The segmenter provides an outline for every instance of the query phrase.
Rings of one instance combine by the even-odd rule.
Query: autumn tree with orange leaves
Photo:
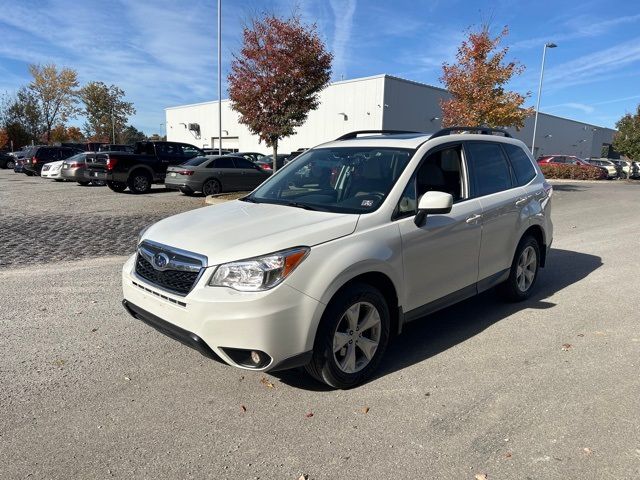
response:
[[[508,51],[507,47],[499,49],[500,42],[509,34],[507,26],[495,37],[491,37],[488,25],[483,25],[479,31],[471,31],[459,47],[456,56],[457,63],[453,64],[444,63],[441,80],[453,97],[440,102],[443,113],[442,126],[469,126],[510,127],[523,128],[526,117],[534,113],[534,108],[522,108],[522,104],[532,94],[528,92],[524,95],[504,89],[513,76],[521,75],[526,68],[516,61],[504,62]]]
[[[245,124],[249,130],[273,149],[273,169],[275,173],[278,144],[280,140],[294,134],[295,128],[304,124],[310,111],[319,107],[318,94],[330,81],[332,54],[326,51],[324,44],[317,33],[315,25],[304,25],[297,15],[285,20],[269,14],[243,29],[243,44],[240,54],[234,57],[229,77],[229,94],[233,109],[240,113],[240,123]]]

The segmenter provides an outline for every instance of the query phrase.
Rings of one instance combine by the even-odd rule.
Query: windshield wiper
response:
[[[326,209],[318,208],[307,204],[295,202],[285,202],[287,203],[282,203],[282,205],[289,206],[297,208],[300,208],[313,211],[327,211]]]

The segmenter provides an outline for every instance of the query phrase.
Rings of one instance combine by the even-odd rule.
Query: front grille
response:
[[[183,295],[186,295],[192,288],[199,276],[199,272],[189,272],[173,270],[166,270],[162,271],[154,269],[153,265],[139,254],[137,257],[136,268],[136,273],[143,278],[156,285]]]

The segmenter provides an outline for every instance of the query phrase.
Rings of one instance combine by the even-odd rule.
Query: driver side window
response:
[[[425,157],[407,185],[397,205],[395,218],[399,218],[416,215],[418,199],[428,191],[439,191],[452,194],[454,203],[464,198],[462,176],[462,145],[455,145],[430,153]]]

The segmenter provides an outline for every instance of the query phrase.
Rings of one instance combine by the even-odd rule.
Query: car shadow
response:
[[[372,379],[376,379],[428,359],[476,335],[492,325],[519,311],[527,309],[553,309],[557,304],[546,300],[557,292],[583,279],[602,265],[601,258],[594,255],[566,250],[552,249],[549,254],[546,267],[541,270],[532,296],[524,302],[514,303],[504,303],[493,289],[474,297],[405,325],[403,333],[394,340],[387,350],[380,369]],[[316,391],[327,391],[331,388],[312,379],[300,369],[272,373],[284,383],[299,388]]]
[[[570,184],[552,184],[554,192],[555,191],[568,192],[580,191],[584,191],[585,189],[584,187]]]

